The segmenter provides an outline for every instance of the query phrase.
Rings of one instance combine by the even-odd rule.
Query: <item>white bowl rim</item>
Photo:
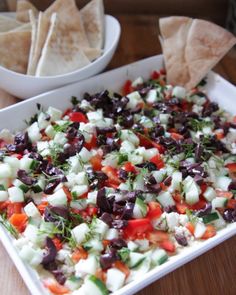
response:
[[[102,55],[93,62],[82,68],[68,73],[58,75],[50,76],[44,76],[40,77],[31,75],[24,74],[12,71],[0,65],[0,71],[4,71],[11,75],[22,78],[25,78],[33,80],[55,80],[61,78],[67,78],[83,71],[89,69],[99,62],[102,59],[112,50],[118,41],[120,37],[121,31],[121,27],[119,22],[114,16],[105,14],[105,20],[111,22],[115,26],[116,26],[117,33],[114,37],[112,43],[106,51],[103,51]]]

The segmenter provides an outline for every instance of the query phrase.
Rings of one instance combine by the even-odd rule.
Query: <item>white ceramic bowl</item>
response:
[[[0,66],[0,87],[8,92],[13,95],[22,99],[28,98],[42,93],[74,82],[79,81],[97,74],[103,70],[108,64],[112,58],[118,44],[120,36],[120,31],[121,31],[119,22],[113,17],[109,15],[105,15],[105,38],[104,51],[102,55],[96,60],[87,66],[83,68],[66,74],[49,77],[38,77],[17,73]]]

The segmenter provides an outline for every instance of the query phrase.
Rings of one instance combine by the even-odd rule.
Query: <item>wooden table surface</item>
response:
[[[233,237],[196,259],[164,277],[138,293],[138,295],[157,295],[232,295],[236,295],[236,237]],[[157,17],[153,15],[117,15],[122,27],[122,33],[120,43],[117,51],[111,63],[108,68],[111,69],[147,57],[161,53],[161,48],[158,40],[157,21]],[[0,284],[1,288],[0,295],[28,295],[29,293],[16,269],[0,243]],[[214,69],[232,83],[236,84],[236,50],[231,50]],[[11,97],[0,91],[0,107],[15,103],[17,99]]]

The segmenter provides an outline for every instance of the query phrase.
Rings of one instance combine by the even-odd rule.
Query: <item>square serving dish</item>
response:
[[[0,124],[1,128],[6,128],[15,131],[25,128],[24,119],[29,117],[36,112],[36,103],[40,103],[45,108],[49,106],[53,106],[57,108],[64,109],[70,106],[70,100],[71,96],[76,96],[80,99],[85,91],[92,93],[107,89],[119,91],[126,79],[134,79],[141,76],[145,79],[149,78],[152,71],[157,70],[163,67],[163,57],[160,55],[145,59],[140,61],[108,72],[68,86],[43,94],[9,107],[0,111]],[[202,242],[198,242],[193,246],[185,248],[176,255],[169,258],[166,263],[153,269],[138,279],[128,284],[118,291],[112,294],[117,295],[126,295],[133,294],[158,279],[219,244],[230,237],[236,234],[236,223],[232,223],[225,228],[217,232],[217,235],[210,239]],[[42,295],[49,294],[39,281],[37,273],[20,259],[12,243],[13,239],[4,228],[0,225],[0,239],[2,242],[30,291],[34,295]],[[215,73],[210,72],[207,81],[206,89],[210,99],[217,102],[223,108],[232,113],[236,114],[236,106],[235,102],[236,94],[236,87],[231,84]]]

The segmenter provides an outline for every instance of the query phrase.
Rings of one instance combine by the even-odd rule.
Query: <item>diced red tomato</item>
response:
[[[134,88],[132,86],[132,82],[131,80],[127,80],[123,86],[122,91],[123,95],[126,95],[134,91]]]
[[[122,169],[126,171],[126,172],[135,173],[136,173],[136,169],[134,165],[130,162],[126,162],[122,167]]]
[[[171,134],[171,138],[173,138],[175,140],[182,140],[184,138],[183,135],[182,135],[178,133],[172,132]]]
[[[147,148],[152,148],[154,147],[158,149],[159,153],[163,154],[165,150],[163,146],[151,140],[146,136],[140,133],[135,134],[137,135],[140,141],[139,145],[144,147]]]
[[[90,160],[90,162],[93,168],[93,170],[98,171],[100,171],[102,167],[101,161],[102,163],[102,157],[98,154],[94,155]]]
[[[230,172],[235,173],[236,171],[236,163],[230,163],[226,164],[226,166],[229,170]]]
[[[86,116],[86,115],[81,112],[72,112],[67,115],[69,115],[69,119],[73,122],[80,122],[87,123],[88,121],[87,117]]]
[[[20,160],[23,156],[21,156],[23,155],[18,153],[14,153],[10,155],[12,156],[10,157],[14,157]]]
[[[236,208],[236,199],[229,199],[227,203],[227,208],[232,209]]]
[[[107,275],[105,271],[104,271],[100,268],[98,268],[95,273],[95,276],[103,282],[106,283]]]
[[[200,186],[201,190],[202,195],[206,190],[208,186],[206,183],[202,183]]]
[[[156,71],[153,71],[151,75],[151,79],[155,80],[158,79],[159,79],[160,75],[160,73]]]
[[[43,201],[42,203],[37,206],[38,210],[40,211],[41,215],[43,215],[45,210],[48,205],[48,202],[47,201]]]
[[[130,272],[129,268],[122,262],[118,260],[115,262],[114,263],[114,267],[118,269],[122,272],[124,273],[126,278],[129,276]]]
[[[193,205],[189,206],[189,209],[195,210],[199,210],[204,208],[206,206],[207,202],[204,200],[200,199],[198,202]]]
[[[169,252],[174,253],[176,250],[175,244],[171,241],[167,240],[164,241],[159,244],[160,247]]]
[[[88,253],[82,248],[84,247],[80,247],[76,249],[72,254],[72,258],[73,262],[77,263],[80,259],[87,259],[88,255]]]
[[[220,140],[224,138],[225,136],[223,132],[216,132],[215,134],[217,139]]]
[[[187,204],[184,202],[180,203],[176,203],[176,208],[178,213],[181,214],[185,214],[187,209],[189,208]]]
[[[233,195],[233,193],[229,191],[224,191],[217,189],[216,192],[217,196],[220,197],[224,197],[228,199],[232,199]]]
[[[179,192],[175,192],[172,196],[173,196],[173,198],[176,202],[180,203],[182,200],[181,194]]]
[[[158,230],[154,230],[154,231],[149,232],[146,237],[147,237],[147,238],[151,243],[156,244],[164,241],[169,240],[169,234],[166,232]]]
[[[149,202],[148,207],[148,212],[146,218],[149,218],[151,220],[159,218],[161,216],[162,212],[160,205],[158,202]]]
[[[59,284],[58,282],[53,279],[46,279],[48,280],[44,280],[43,285],[44,283],[44,286],[48,288],[50,292],[54,293],[52,294],[60,295],[67,294],[69,293],[69,289],[64,286]]]
[[[98,208],[92,205],[88,205],[87,209],[86,207],[86,211],[88,215],[88,216],[92,217],[96,215],[97,215],[98,209]]]
[[[60,239],[56,238],[53,238],[52,240],[57,250],[58,251],[62,249],[62,241],[61,243]]]
[[[22,212],[23,204],[24,203],[18,202],[14,202],[16,203],[9,202],[7,209],[7,216],[8,220],[14,213],[20,213]]]
[[[195,227],[193,223],[189,222],[187,223],[186,223],[185,227],[187,228],[192,235],[194,235]]]
[[[149,161],[153,163],[158,167],[156,168],[160,169],[164,167],[164,162],[159,154],[156,155],[149,160]]]
[[[216,230],[214,226],[212,225],[207,225],[206,228],[206,230],[203,236],[202,235],[202,239],[207,239],[212,237],[216,235]]]
[[[105,248],[110,245],[111,241],[109,240],[105,240],[105,238],[102,242],[102,243],[104,247]]]
[[[140,236],[144,235],[144,236],[149,232],[153,230],[152,224],[148,218],[144,218],[140,219],[136,219],[130,220],[128,221],[128,225],[124,228],[123,233],[124,233],[124,237],[130,239],[134,239]]]
[[[63,118],[65,116],[67,116],[72,112],[71,108],[68,108],[68,110],[67,108],[63,114]]]
[[[6,210],[10,202],[11,201],[3,201],[5,202],[0,202],[0,212],[2,212]]]
[[[22,213],[13,213],[9,219],[9,222],[16,228],[18,232],[22,233],[24,231],[27,224],[28,218],[26,214]]]
[[[93,134],[91,141],[89,142],[85,142],[84,147],[90,151],[92,149],[97,147],[97,137],[94,135]]]
[[[163,67],[161,70],[160,68],[160,74],[162,75],[166,75],[166,71]]]
[[[109,179],[109,183],[111,184],[118,185],[122,182],[121,181],[118,176],[118,172],[117,169],[114,168],[110,166],[106,166],[101,169],[105,174],[106,174]]]
[[[68,187],[64,186],[63,185],[63,190],[67,197],[68,202],[70,202],[72,200],[72,196],[70,191]]]
[[[160,185],[161,189],[164,191],[166,191],[168,188],[168,186],[163,183],[165,182],[161,182]]]

